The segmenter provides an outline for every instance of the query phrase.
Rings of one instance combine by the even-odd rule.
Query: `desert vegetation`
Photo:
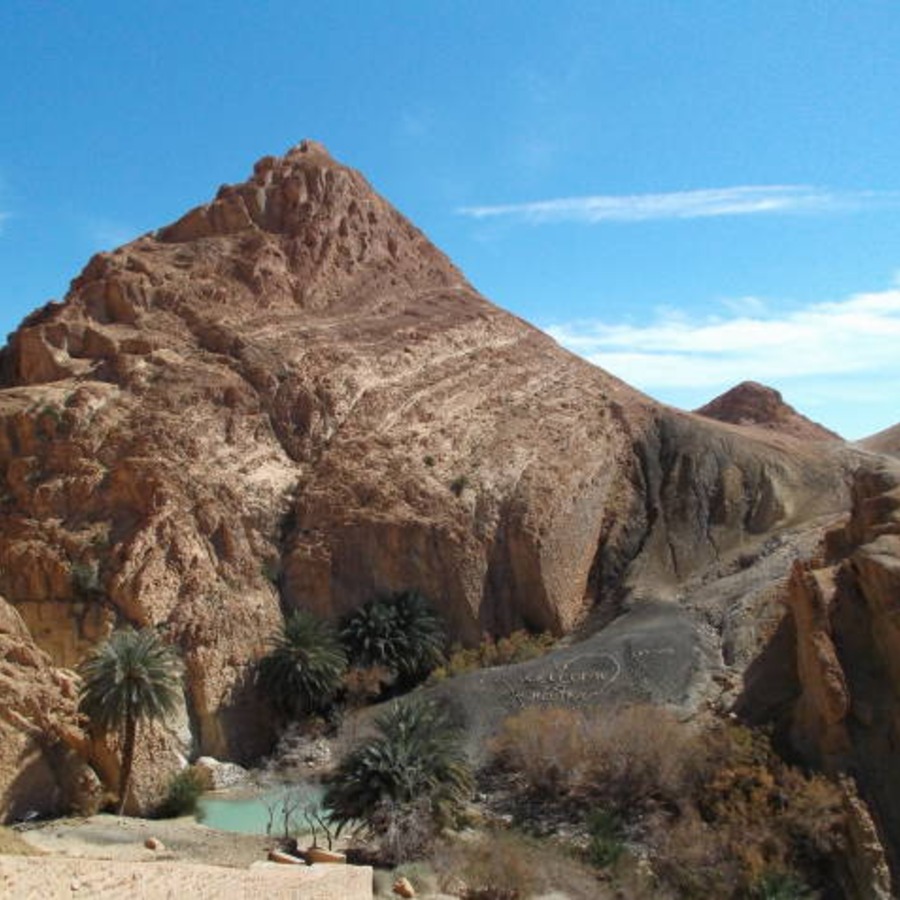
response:
[[[804,773],[779,759],[765,735],[731,722],[714,722],[702,728],[683,724],[662,709],[642,705],[605,712],[530,708],[507,720],[493,744],[493,764],[484,775],[494,796],[507,796],[502,806],[519,829],[547,837],[554,832],[569,834],[568,846],[610,880],[640,876],[650,896],[695,897],[804,897],[835,881],[835,871],[846,842],[846,822],[841,787],[821,776]]]
[[[544,632],[534,634],[521,628],[507,636],[496,639],[488,634],[477,647],[468,648],[456,643],[451,649],[445,662],[433,670],[430,677],[430,682],[437,682],[444,679],[480,669],[519,663],[540,657],[551,650],[556,640],[551,634]]]

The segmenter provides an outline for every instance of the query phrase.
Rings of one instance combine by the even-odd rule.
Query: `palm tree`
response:
[[[401,688],[408,689],[423,679],[443,661],[446,638],[442,623],[421,594],[415,591],[405,591],[386,597],[381,597],[371,600],[348,617],[341,632],[341,638],[353,663],[364,666],[385,666],[399,677]]]
[[[439,827],[447,822],[462,808],[473,787],[472,771],[462,744],[462,730],[454,723],[446,710],[431,701],[394,702],[375,722],[378,733],[357,747],[343,759],[331,780],[323,799],[331,819],[341,828],[351,821],[357,821],[377,832],[378,814],[387,802],[402,807],[426,802],[434,825]]]
[[[131,777],[139,721],[162,720],[174,713],[182,700],[181,680],[182,666],[174,648],[164,643],[151,627],[137,631],[129,627],[112,633],[106,641],[95,648],[79,667],[82,683],[80,690],[79,708],[101,734],[121,731],[123,737],[119,790],[119,815],[124,813]]]
[[[400,632],[405,638],[405,652],[398,661],[398,672],[405,685],[411,687],[425,679],[432,670],[444,662],[444,651],[446,643],[446,634],[441,620],[433,610],[424,596],[416,591],[405,591],[393,596],[396,623]]]
[[[327,709],[341,685],[341,680],[346,667],[346,657],[334,628],[326,621],[318,619],[307,611],[296,611],[286,620],[280,632],[271,641],[272,651],[260,660],[258,675],[259,682],[278,711],[289,719],[313,711],[320,712]]]

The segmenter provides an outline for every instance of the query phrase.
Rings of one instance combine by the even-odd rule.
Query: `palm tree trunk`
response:
[[[124,815],[130,783],[136,742],[137,720],[130,711],[126,711],[122,757],[120,775],[118,816]]]

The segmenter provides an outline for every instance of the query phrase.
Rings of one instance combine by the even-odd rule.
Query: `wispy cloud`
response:
[[[125,223],[98,217],[89,217],[84,220],[83,227],[86,235],[94,247],[105,250],[110,250],[129,242],[140,234],[140,230]]]
[[[5,222],[10,218],[10,214],[5,212],[0,211],[0,234],[2,234],[4,230],[4,226]]]
[[[799,214],[857,210],[865,207],[900,205],[900,191],[838,191],[807,185],[744,185],[731,187],[648,194],[582,196],[512,204],[467,206],[457,209],[458,213],[477,219],[505,217],[531,224],[559,222],[633,222],[670,219],[689,219],[770,214]]]
[[[646,325],[592,321],[553,325],[546,330],[563,345],[647,392],[684,388],[725,388],[746,378],[769,383],[791,379],[863,377],[872,391],[878,391],[879,384],[900,379],[900,358],[896,352],[900,337],[900,285],[878,292],[856,294],[839,301],[815,303],[786,312],[765,313],[770,306],[756,302],[748,304],[743,315],[695,318],[662,310]]]

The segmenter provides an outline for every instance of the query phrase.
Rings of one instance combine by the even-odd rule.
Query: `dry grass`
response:
[[[438,845],[432,856],[432,863],[442,891],[473,900],[525,900],[552,892],[577,900],[602,900],[615,896],[598,880],[597,873],[578,861],[564,848],[508,831],[491,831],[476,838],[447,840]]]

